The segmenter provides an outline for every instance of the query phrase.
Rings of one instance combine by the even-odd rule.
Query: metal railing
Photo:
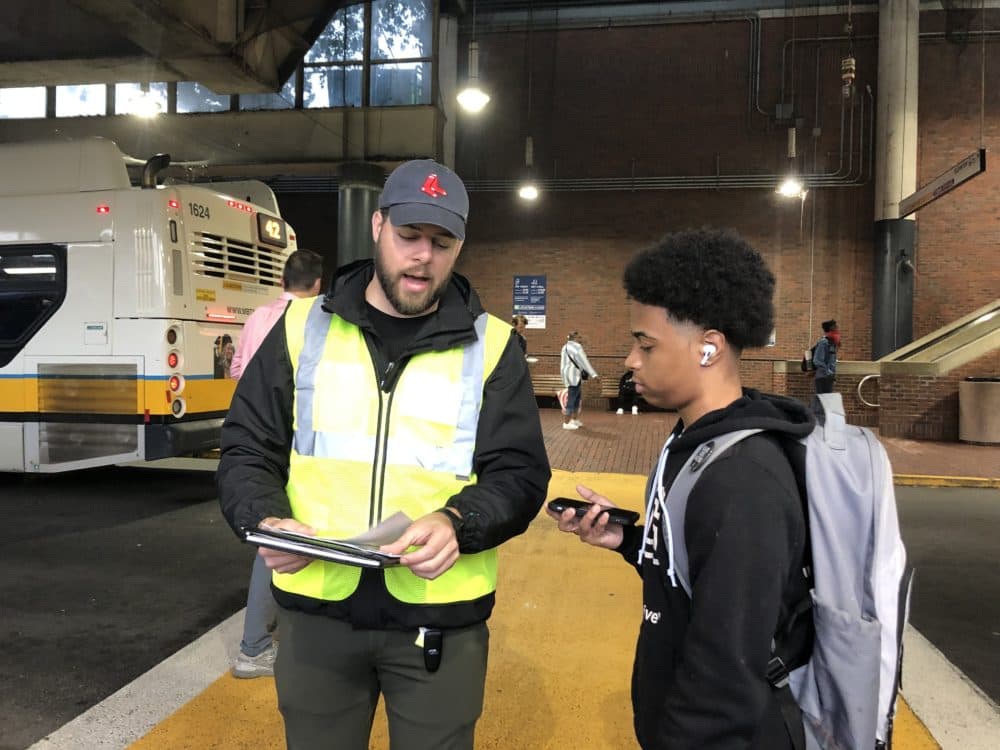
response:
[[[857,388],[857,397],[864,405],[873,408],[879,408],[879,403],[873,403],[866,400],[862,394],[862,388],[867,381],[873,379],[878,379],[881,374],[867,374],[859,382]]]

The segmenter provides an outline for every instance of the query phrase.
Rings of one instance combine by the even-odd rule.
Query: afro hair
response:
[[[641,252],[630,261],[624,272],[624,287],[630,298],[642,304],[665,308],[672,318],[722,332],[737,350],[767,344],[774,326],[773,298],[775,279],[761,255],[733,231],[706,229],[680,231],[666,235],[657,245]]]

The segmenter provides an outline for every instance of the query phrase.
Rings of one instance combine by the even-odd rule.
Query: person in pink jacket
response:
[[[282,275],[283,292],[279,298],[258,308],[247,318],[241,333],[238,346],[232,360],[230,372],[232,378],[238,379],[249,361],[273,326],[281,317],[290,300],[299,297],[308,297],[317,296],[320,290],[322,269],[322,256],[310,250],[299,249],[292,253],[287,260]]]
[[[282,275],[283,294],[277,299],[257,308],[248,318],[243,328],[230,368],[231,377],[238,379],[268,333],[281,318],[291,299],[316,296],[320,292],[322,269],[322,257],[313,251],[300,249],[288,256]],[[270,588],[271,574],[259,553],[255,558],[250,579],[240,652],[231,671],[234,676],[240,678],[252,678],[272,675],[277,646],[271,634],[276,617],[276,606]]]

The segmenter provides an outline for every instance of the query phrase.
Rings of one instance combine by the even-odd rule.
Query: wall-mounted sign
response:
[[[513,282],[513,315],[525,315],[527,321],[527,328],[544,329],[546,325],[546,275],[534,275],[532,276],[515,276]]]
[[[971,154],[912,194],[902,199],[899,204],[899,218],[903,218],[923,207],[977,175],[985,171],[986,167],[986,149],[980,149]]]

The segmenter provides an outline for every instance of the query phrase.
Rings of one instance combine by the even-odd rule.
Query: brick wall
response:
[[[457,171],[468,179],[514,179],[522,168],[525,136],[533,137],[535,167],[542,178],[781,174],[786,168],[786,123],[768,116],[779,102],[795,103],[800,171],[832,173],[862,163],[860,101],[844,111],[847,123],[854,117],[853,150],[841,151],[840,42],[811,42],[810,38],[843,34],[844,17],[798,17],[792,46],[790,19],[766,20],[763,25],[758,100],[751,100],[750,29],[747,21],[481,34],[480,72],[494,98],[479,117],[459,117]],[[668,231],[710,224],[735,228],[763,253],[776,276],[776,347],[746,352],[742,373],[748,385],[809,399],[811,380],[769,372],[770,360],[795,360],[820,336],[819,321],[836,317],[843,332],[842,360],[866,360],[870,356],[874,182],[866,172],[862,185],[812,188],[804,203],[780,199],[769,189],[549,192],[528,208],[511,193],[472,191],[468,239],[457,268],[473,281],[488,310],[506,319],[511,315],[514,275],[546,275],[548,286],[547,328],[527,330],[529,353],[543,358],[557,355],[569,330],[581,330],[587,351],[601,375],[618,378],[631,342],[621,275],[628,258]],[[1000,172],[990,169],[919,212],[913,330],[917,338],[973,310],[1000,295],[1000,212],[996,207]],[[980,47],[978,42],[920,41],[918,185],[923,184],[981,145],[1000,153],[1000,87],[986,85],[984,130],[980,133]],[[889,430],[918,437],[957,436],[957,381],[961,376],[1000,374],[1000,360],[985,357],[940,382],[881,383],[882,414]],[[334,242],[336,197],[279,196],[284,211],[309,247]],[[877,87],[876,41],[877,13],[854,14],[858,93],[871,113],[864,87]],[[856,384],[844,375],[839,382],[855,421],[870,425],[875,417],[852,398]],[[921,13],[921,32],[944,28],[940,12]],[[986,44],[987,60],[996,58],[1000,40],[991,36]],[[1000,28],[1000,11],[988,11],[987,29]]]
[[[922,440],[957,441],[959,436],[959,382],[967,377],[980,375],[984,370],[1000,374],[1000,352],[995,352],[941,377],[918,376],[885,372],[880,379],[880,394],[879,425],[880,435]]]
[[[991,62],[1000,50],[1000,39],[989,37],[985,45],[987,73],[985,92],[981,87],[981,41],[969,38],[963,44],[960,36],[958,43],[939,41],[920,44],[918,185],[923,185],[981,146],[988,148],[987,171],[918,212],[918,243],[916,289],[914,301],[914,335],[918,338],[980,307],[1000,295],[1000,213],[997,208],[1000,179],[994,160],[1000,148],[1000,89],[991,83]],[[943,29],[941,13],[921,14],[921,31]],[[987,30],[1000,28],[1000,11],[987,11]],[[985,118],[981,119],[981,94],[985,97]],[[981,24],[977,12],[975,29]]]

